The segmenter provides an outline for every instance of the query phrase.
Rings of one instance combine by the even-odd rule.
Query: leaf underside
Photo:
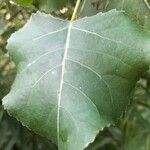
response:
[[[129,102],[130,96],[135,84],[143,72],[147,71],[149,63],[148,60],[149,56],[147,52],[150,50],[150,35],[142,31],[120,11],[112,10],[104,14],[100,13],[92,17],[88,17],[72,22],[61,20],[39,12],[33,15],[26,25],[20,30],[11,36],[7,45],[10,55],[17,66],[17,76],[9,94],[3,100],[3,105],[7,111],[24,125],[51,140],[58,145],[59,150],[83,150],[89,143],[93,141],[98,132],[106,126],[115,122],[125,110]]]

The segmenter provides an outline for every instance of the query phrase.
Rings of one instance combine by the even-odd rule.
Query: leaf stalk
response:
[[[75,8],[73,14],[71,18],[71,21],[74,21],[76,18],[77,14],[80,4],[81,0],[77,0]]]

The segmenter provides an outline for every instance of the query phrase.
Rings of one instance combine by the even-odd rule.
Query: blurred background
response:
[[[24,127],[18,122],[13,118],[8,115],[3,109],[1,102],[2,98],[8,93],[15,78],[16,73],[16,69],[15,65],[11,60],[9,56],[6,47],[9,36],[24,25],[32,13],[37,12],[35,11],[40,10],[58,17],[66,19],[70,19],[76,0],[57,0],[59,1],[51,0],[8,0],[0,0],[0,150],[57,150],[57,146],[53,144],[46,139],[35,134],[31,131]],[[90,144],[86,150],[150,150],[150,71],[147,71],[141,78],[137,83],[134,91],[133,92],[133,97],[130,101],[130,105],[115,126],[111,126],[106,128],[101,132],[97,136],[94,143]],[[150,32],[150,0],[87,0],[83,0],[78,17],[90,16],[95,14],[101,11],[104,12],[114,8],[120,10],[125,10],[126,14],[133,20],[139,24],[143,30]]]

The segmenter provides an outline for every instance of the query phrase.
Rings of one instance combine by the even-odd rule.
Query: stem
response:
[[[72,16],[71,21],[73,21],[77,18],[76,17],[80,4],[81,0],[77,0],[75,8]]]
[[[150,6],[147,0],[144,0],[145,3],[148,9],[150,10]]]

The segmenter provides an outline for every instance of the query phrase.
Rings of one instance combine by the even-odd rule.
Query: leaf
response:
[[[87,16],[91,16],[97,14],[99,12],[100,12],[104,11],[104,7],[105,7],[107,1],[102,2],[104,1],[102,0],[84,0],[82,4],[81,10],[80,14],[81,12],[80,16],[82,17]]]
[[[6,110],[24,125],[29,128],[51,140],[58,145],[60,150],[81,150],[94,140],[97,133],[105,127],[115,122],[121,116],[128,104],[135,84],[143,72],[147,70],[149,65],[150,35],[140,29],[121,12],[113,10],[103,14],[100,13],[92,17],[85,18],[72,22],[61,20],[39,12],[33,15],[27,24],[19,31],[12,35],[8,42],[8,48],[10,55],[16,64],[18,72],[14,83],[9,94],[3,100],[3,104]]]
[[[38,9],[44,11],[48,13],[58,10],[68,5],[69,4],[70,4],[74,1],[72,0],[56,0],[58,1],[54,0],[13,0],[15,1],[22,6],[31,6],[29,7],[34,6],[38,8]]]
[[[14,0],[14,1],[23,6],[32,6],[33,4],[33,0]]]
[[[1,105],[0,107],[0,122],[1,122],[3,115],[3,109]]]
[[[0,15],[0,36],[2,34],[4,29],[4,24],[3,19]]]
[[[121,122],[123,126],[122,127],[124,130],[124,143],[121,150],[149,150],[150,146],[150,125],[148,121],[149,120],[144,119],[142,116],[141,112],[135,107],[134,107],[128,111],[128,115],[126,116],[126,120],[124,123],[123,121]]]
[[[69,2],[73,1],[71,0],[56,0],[58,1],[54,0],[44,0],[40,1],[42,0],[37,0],[36,2],[40,10],[42,10],[46,12],[51,12],[57,10],[58,10],[64,7],[68,4],[69,4]]]
[[[133,19],[137,20],[141,25],[145,27],[145,29],[149,29],[150,31],[150,2],[149,4],[148,0],[119,0],[121,1],[115,0],[85,0],[83,4],[83,6],[81,14],[82,18],[84,16],[90,16],[98,13],[99,12],[104,12],[115,8],[119,10],[125,10],[126,13]]]
[[[124,144],[123,149],[121,150],[149,150],[150,146],[150,133],[148,132],[143,132],[145,131],[138,133],[137,136],[136,136],[132,139]]]

